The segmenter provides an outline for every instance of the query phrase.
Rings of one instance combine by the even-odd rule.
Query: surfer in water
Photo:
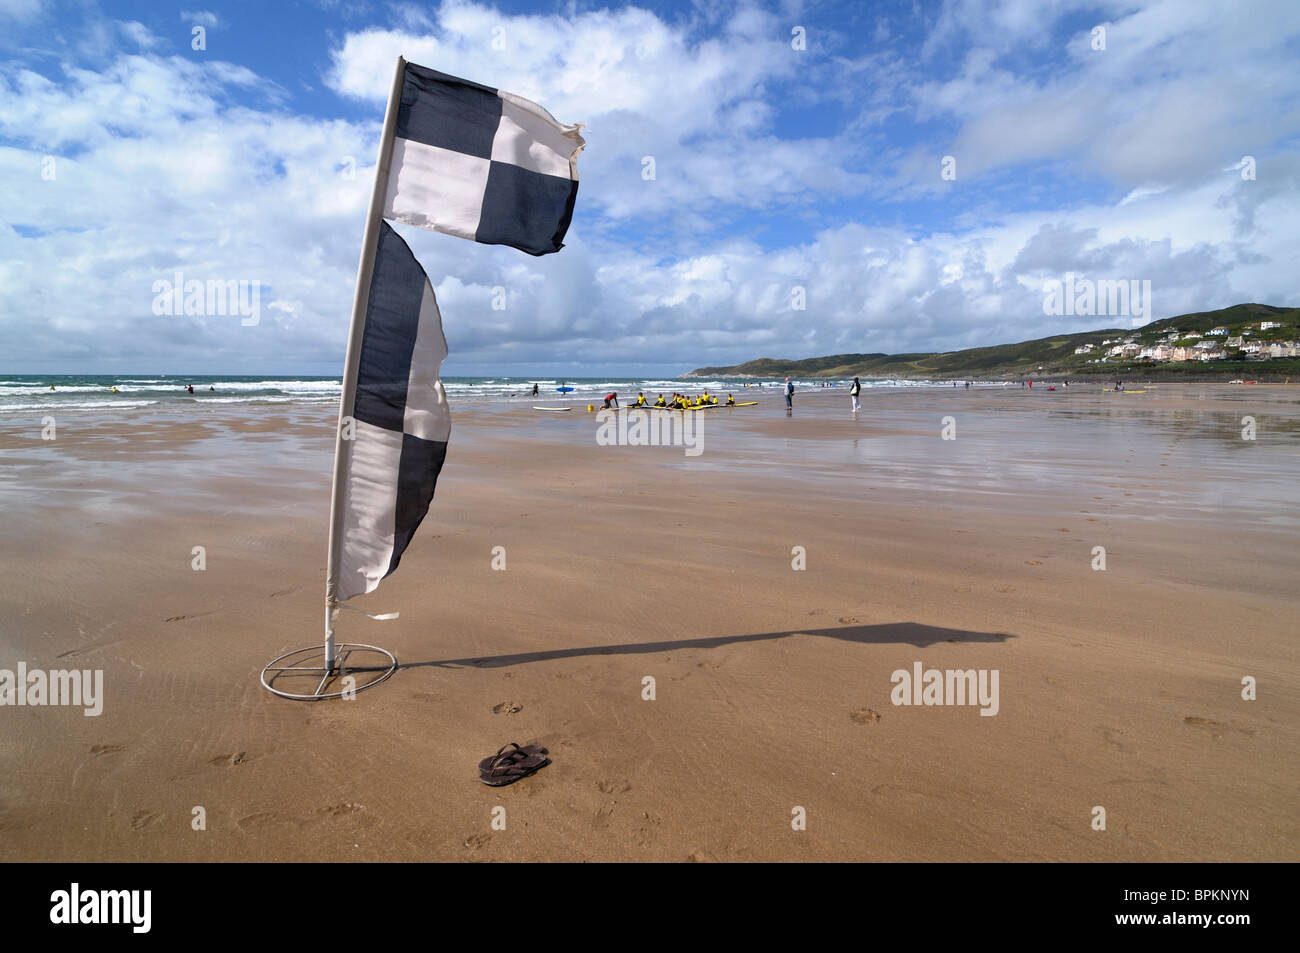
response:
[[[532,396],[539,396],[539,388],[537,383],[533,383]]]
[[[187,385],[187,389],[188,393],[192,394],[194,393],[194,389],[192,383],[191,385]]]

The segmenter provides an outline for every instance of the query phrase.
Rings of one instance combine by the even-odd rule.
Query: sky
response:
[[[0,371],[8,373],[339,373],[386,98],[396,56],[536,100],[562,122],[586,124],[577,206],[563,251],[542,258],[398,225],[435,285],[450,348],[447,375],[676,374],[699,366],[844,353],[947,351],[1145,321],[1245,302],[1300,306],[1300,2],[1004,0],[856,3],[398,3],[303,0],[208,3],[0,0]],[[1118,316],[1044,313],[1046,282],[1077,279],[1152,283],[1148,313]],[[257,316],[158,314],[157,288],[180,272],[185,281],[243,282]]]

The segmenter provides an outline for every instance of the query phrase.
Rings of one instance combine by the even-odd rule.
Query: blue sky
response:
[[[588,123],[577,212],[564,251],[542,259],[404,228],[437,289],[451,351],[446,373],[674,373],[705,364],[832,353],[949,350],[1103,326],[1130,326],[1130,317],[1045,316],[1043,283],[1071,272],[1097,280],[1151,280],[1153,318],[1247,301],[1300,305],[1300,70],[1300,4],[987,0],[923,3],[680,3],[625,6],[584,3],[52,3],[0,0],[0,320],[4,372],[337,372],[341,363],[364,210],[395,55],[536,99],[562,121]],[[187,280],[259,283],[259,323],[248,327],[235,315],[155,315],[153,283],[181,271]],[[492,310],[493,288],[506,289],[507,309]],[[205,50],[192,49],[193,27],[204,28]],[[940,175],[945,155],[955,159],[955,179]],[[793,288],[804,288],[806,311],[793,308]]]

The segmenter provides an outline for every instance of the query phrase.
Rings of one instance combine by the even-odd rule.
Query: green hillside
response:
[[[1245,335],[1247,340],[1300,340],[1300,309],[1248,303],[1214,311],[1193,313],[1157,320],[1137,329],[1111,328],[1053,336],[1024,342],[943,353],[889,354],[876,353],[844,354],[796,360],[763,358],[727,367],[700,367],[684,377],[780,378],[785,377],[839,379],[856,376],[871,378],[960,378],[1001,379],[1039,376],[1106,377],[1138,372],[1145,377],[1189,378],[1193,376],[1219,378],[1300,375],[1300,359],[1287,358],[1246,362],[1241,354],[1230,351],[1228,361],[1163,363],[1103,357],[1102,341],[1130,337],[1141,346],[1154,345],[1175,330],[1203,334],[1220,325],[1230,331],[1223,339]],[[1257,326],[1262,321],[1279,321],[1284,326],[1262,332]],[[1097,346],[1092,353],[1076,355],[1074,349],[1087,343]]]

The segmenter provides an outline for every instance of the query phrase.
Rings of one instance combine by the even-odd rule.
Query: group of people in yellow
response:
[[[649,403],[644,393],[640,393],[632,406],[637,407],[648,407],[678,409],[685,409],[716,405],[720,402],[716,396],[710,396],[706,389],[699,397],[692,397],[683,394],[673,393],[669,399],[665,400],[664,394],[660,394],[653,404]],[[735,406],[734,396],[729,394],[724,406]]]

